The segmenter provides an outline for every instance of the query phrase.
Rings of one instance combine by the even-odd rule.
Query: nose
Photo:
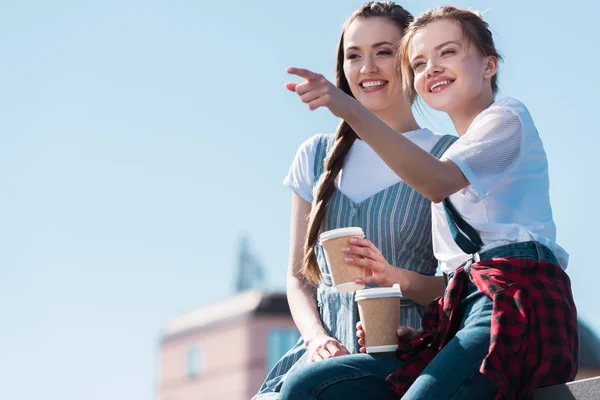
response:
[[[363,74],[367,75],[375,73],[377,70],[377,66],[372,57],[365,57],[364,59],[364,63],[360,69],[360,73]]]
[[[426,76],[429,78],[434,77],[442,72],[443,72],[443,68],[437,64],[434,60],[429,60],[426,67]]]

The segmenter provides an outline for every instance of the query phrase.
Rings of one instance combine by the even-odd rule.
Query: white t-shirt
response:
[[[344,165],[335,182],[335,186],[355,203],[360,202],[389,187],[401,181],[401,180],[364,141],[357,139],[351,147],[344,161]],[[288,173],[283,182],[305,200],[312,203],[313,198],[314,170],[314,165],[318,140],[324,135],[315,135],[304,142],[299,148]],[[428,129],[421,129],[405,133],[404,136],[427,152],[431,151],[433,147],[443,135],[435,133]]]
[[[556,243],[556,231],[549,199],[549,187],[548,164],[543,145],[529,112],[522,103],[514,99],[506,98],[495,102],[476,117],[465,134],[456,141],[445,153],[442,158],[450,159],[459,167],[470,183],[466,188],[450,196],[450,200],[459,213],[480,235],[484,245],[480,252],[503,245],[534,240],[544,244],[553,251],[561,267],[566,268],[568,261],[568,253]],[[434,254],[440,262],[442,271],[449,274],[470,258],[455,244],[447,222],[442,203],[432,204],[432,226]]]

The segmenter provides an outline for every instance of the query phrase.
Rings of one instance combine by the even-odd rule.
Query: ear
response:
[[[488,56],[484,58],[484,78],[489,79],[491,79],[497,73],[498,69],[498,59],[494,56]]]

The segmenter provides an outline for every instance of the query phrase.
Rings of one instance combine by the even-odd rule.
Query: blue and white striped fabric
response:
[[[437,263],[432,251],[431,222],[431,202],[402,181],[395,184],[358,203],[352,201],[337,189],[330,202],[322,228],[322,231],[351,226],[361,226],[366,236],[378,248],[389,263],[395,266],[427,275],[435,275]],[[323,325],[328,333],[346,347],[350,353],[357,353],[359,349],[354,326],[359,319],[357,306],[354,300],[354,292],[338,293],[332,290],[331,279],[321,246],[317,246],[317,256],[320,269],[323,278],[317,290],[317,300]],[[300,338],[296,345],[285,354],[269,373],[259,392],[252,400],[275,399],[285,375],[306,363],[306,355],[302,338]],[[400,320],[401,325],[420,328],[424,308],[409,300],[402,300]],[[315,163],[315,183],[323,172],[325,158],[328,150],[333,145],[334,135],[323,135],[318,141]],[[441,137],[430,153],[439,158],[457,138],[449,134]]]

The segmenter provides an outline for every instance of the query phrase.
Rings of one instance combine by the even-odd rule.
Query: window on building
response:
[[[269,371],[285,353],[295,345],[300,337],[299,332],[295,329],[287,329],[275,328],[270,331],[267,336],[267,342],[266,366],[266,371]]]
[[[201,367],[202,369],[201,351],[199,347],[195,346],[187,350],[187,374],[188,378],[192,379],[196,378],[201,375],[202,372]]]

